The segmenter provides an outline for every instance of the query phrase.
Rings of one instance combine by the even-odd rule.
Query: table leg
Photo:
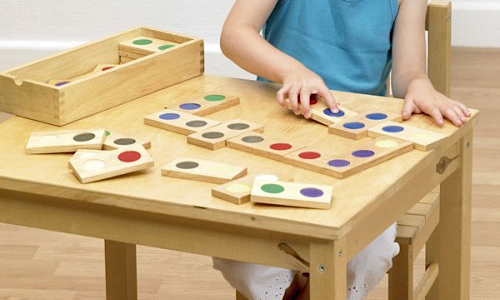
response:
[[[460,154],[461,166],[449,177],[441,184],[440,219],[438,229],[429,242],[438,244],[432,245],[427,249],[431,251],[429,258],[439,259],[439,275],[435,285],[427,299],[439,299],[468,300],[470,297],[470,258],[471,236],[471,196],[472,174],[472,132],[468,132],[460,141]]]
[[[346,300],[347,294],[347,264],[345,252],[346,246],[345,238],[330,242],[325,242],[311,243],[310,250],[310,299],[335,300]]]
[[[106,280],[106,300],[137,300],[137,282],[136,259],[136,245],[106,240],[105,241],[105,258]]]

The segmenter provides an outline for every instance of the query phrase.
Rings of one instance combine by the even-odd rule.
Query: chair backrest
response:
[[[433,1],[428,5],[425,28],[428,32],[428,42],[427,46],[428,52],[428,75],[435,89],[450,98],[451,90],[450,76],[451,72],[451,1],[442,1],[438,2]],[[390,87],[390,76],[387,81],[387,86]],[[388,87],[388,96],[390,92]]]
[[[451,75],[451,1],[445,1],[443,2],[431,2],[428,6],[426,21],[426,29],[428,32],[428,75],[436,90],[449,97],[451,93],[451,85],[450,81]]]

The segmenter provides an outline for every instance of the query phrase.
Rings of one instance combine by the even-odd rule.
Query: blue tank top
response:
[[[376,95],[385,95],[386,87],[386,81],[392,66],[392,30],[398,10],[398,0],[279,0],[267,21],[263,29],[264,38],[277,48],[293,57],[322,77],[329,89]]]

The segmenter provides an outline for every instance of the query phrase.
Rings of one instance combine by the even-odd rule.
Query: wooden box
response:
[[[175,84],[203,74],[204,70],[204,55],[203,40],[144,27],[139,27],[113,36],[89,43],[73,49],[0,73],[0,110],[20,116],[60,126],[64,125],[85,117]],[[119,44],[140,36],[174,42],[176,45],[163,51],[128,60],[120,65]],[[93,73],[96,66],[102,64],[112,64],[119,65],[103,72]],[[57,80],[64,80],[72,79],[70,83],[59,86],[48,83]]]

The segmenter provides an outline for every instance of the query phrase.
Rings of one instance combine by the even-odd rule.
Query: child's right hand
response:
[[[310,105],[310,96],[314,94],[318,95],[325,101],[332,112],[337,113],[339,110],[339,105],[338,103],[320,76],[304,67],[297,70],[288,73],[283,79],[283,86],[277,93],[277,102],[283,107],[288,108],[289,103],[285,100],[288,96],[291,108],[296,115],[303,114],[305,118],[311,118]]]

